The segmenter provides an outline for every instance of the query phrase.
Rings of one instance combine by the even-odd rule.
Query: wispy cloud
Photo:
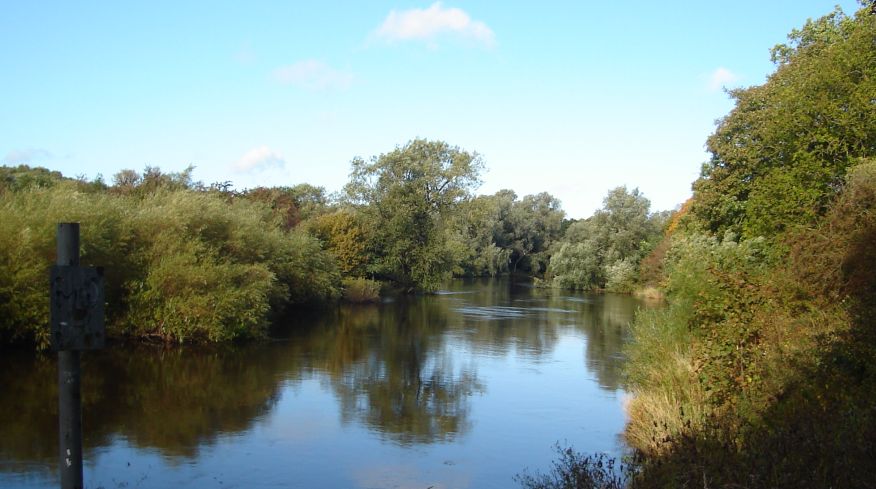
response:
[[[353,74],[347,71],[336,70],[325,63],[317,60],[310,59],[301,61],[290,65],[277,68],[273,73],[273,78],[280,83],[298,86],[307,90],[317,91],[326,90],[344,90],[349,88],[353,81]]]
[[[3,159],[3,163],[8,164],[29,164],[39,160],[45,160],[53,157],[52,153],[44,149],[36,148],[26,148],[24,149],[14,149],[8,152]]]
[[[719,67],[710,74],[709,73],[707,85],[710,91],[718,91],[728,85],[739,81],[740,77],[728,69],[723,67]]]
[[[275,167],[281,168],[285,166],[285,160],[283,156],[277,152],[272,150],[268,147],[263,145],[252,149],[245,154],[236,162],[232,166],[233,170],[240,173],[246,173],[257,170],[262,170]]]
[[[434,44],[439,37],[449,35],[476,41],[488,47],[492,47],[496,44],[494,32],[482,21],[473,20],[466,12],[458,8],[445,8],[441,2],[436,2],[426,9],[392,10],[374,33],[376,37],[390,42],[399,41],[422,41]]]

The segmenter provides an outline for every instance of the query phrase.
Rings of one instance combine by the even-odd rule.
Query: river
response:
[[[166,487],[231,488],[514,488],[513,476],[525,470],[549,470],[556,442],[587,452],[622,453],[624,426],[621,348],[639,301],[625,295],[590,295],[539,289],[506,280],[458,281],[437,295],[397,299],[378,305],[341,306],[335,310],[304,314],[275,327],[272,340],[235,347],[119,348],[83,353],[84,471],[86,487],[108,489]],[[0,488],[57,488],[57,376],[54,356],[2,351],[0,371]]]

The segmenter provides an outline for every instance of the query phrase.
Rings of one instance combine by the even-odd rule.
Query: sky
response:
[[[773,69],[768,50],[807,20],[830,13],[836,3],[851,15],[858,2],[829,0],[739,0],[732,2],[654,1],[350,1],[70,2],[3,0],[0,57],[0,164],[43,166],[71,176],[102,177],[109,183],[118,171],[156,166],[169,173],[194,165],[194,178],[206,184],[231,181],[235,189],[308,183],[339,192],[348,180],[351,159],[385,154],[415,138],[441,140],[482,156],[486,167],[477,193],[490,194],[508,187],[520,196],[546,191],[559,198],[569,218],[584,218],[600,207],[608,190],[617,186],[638,187],[656,210],[674,209],[691,195],[690,186],[708,157],[704,141],[734,105],[724,89],[762,84]]]

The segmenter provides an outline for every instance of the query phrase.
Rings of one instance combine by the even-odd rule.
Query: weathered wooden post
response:
[[[80,350],[103,348],[105,336],[103,320],[104,306],[103,272],[101,268],[79,267],[79,246],[80,242],[79,223],[59,223],[57,229],[57,264],[51,269],[50,276],[51,337],[53,349],[58,351],[59,386],[60,474],[62,489],[81,489],[83,485],[82,456],[81,392]]]

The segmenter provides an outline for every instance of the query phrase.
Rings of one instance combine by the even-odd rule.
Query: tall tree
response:
[[[525,196],[521,201],[514,204],[507,219],[511,223],[510,246],[513,252],[511,259],[512,263],[512,272],[517,270],[521,263],[525,260],[530,272],[535,274],[543,272],[542,268],[547,265],[548,259],[547,252],[553,242],[560,237],[563,220],[565,216],[559,200],[546,192]]]
[[[854,18],[849,18],[838,9],[829,15],[810,21],[789,35],[789,43],[773,47],[772,58],[778,67],[764,85],[731,91],[737,106],[720,123],[707,143],[712,158],[704,165],[701,176],[694,184],[694,196],[691,213],[698,228],[723,236],[725,229],[747,236],[773,236],[794,225],[808,225],[825,212],[830,201],[841,186],[847,169],[862,159],[876,155],[876,70],[876,17],[863,8]]]
[[[660,233],[666,217],[665,213],[649,214],[650,201],[636,188],[631,191],[624,186],[611,189],[603,201],[603,207],[588,219],[578,221],[570,225],[561,242],[557,244],[550,260],[549,273],[556,286],[567,288],[608,288],[620,291],[628,291],[635,279],[638,263],[649,246]]]
[[[464,151],[445,142],[416,139],[393,151],[373,158],[368,162],[358,157],[352,161],[351,181],[345,189],[352,204],[359,206],[374,234],[370,247],[372,273],[395,281],[409,290],[433,291],[453,272],[455,257],[446,242],[447,234],[443,230],[458,206],[480,183],[479,176],[484,163],[478,154]]]

